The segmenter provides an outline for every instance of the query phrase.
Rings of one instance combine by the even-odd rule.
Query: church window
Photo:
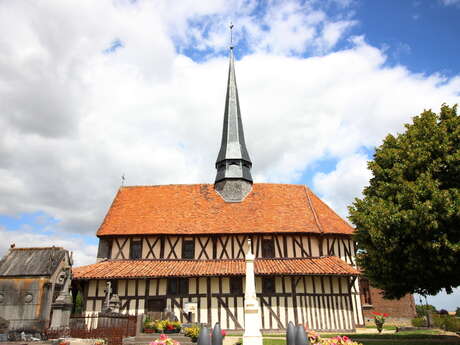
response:
[[[262,257],[265,258],[271,258],[275,257],[274,243],[272,239],[263,239],[262,246]]]
[[[273,278],[262,278],[262,293],[265,295],[275,294],[275,279]]]
[[[182,259],[194,259],[195,254],[194,241],[192,240],[185,240],[184,242],[183,240],[182,253]]]
[[[133,240],[131,241],[130,252],[130,259],[141,259],[142,253],[142,241],[138,240]]]
[[[167,294],[172,295],[184,295],[188,294],[188,279],[186,278],[169,278],[168,281],[167,290]]]
[[[243,288],[242,277],[232,277],[234,278],[230,278],[230,293],[233,295],[241,295],[243,292]]]

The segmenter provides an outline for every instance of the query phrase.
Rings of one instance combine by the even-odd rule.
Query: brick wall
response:
[[[412,295],[407,295],[399,300],[388,300],[383,298],[380,289],[369,287],[369,292],[372,305],[365,305],[362,295],[363,305],[363,312],[366,324],[373,324],[372,311],[390,314],[386,321],[388,324],[405,325],[410,324],[411,319],[416,316],[415,303],[414,299]]]

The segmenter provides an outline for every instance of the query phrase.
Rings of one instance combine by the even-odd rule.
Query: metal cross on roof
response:
[[[232,35],[233,37],[232,33],[232,30],[234,26],[231,21],[229,26],[230,30],[230,49],[233,49],[233,42]]]

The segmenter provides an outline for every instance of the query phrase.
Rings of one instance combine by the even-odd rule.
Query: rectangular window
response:
[[[130,259],[141,259],[142,253],[142,241],[140,240],[131,240],[130,249]]]
[[[275,279],[273,278],[262,278],[262,291],[264,295],[271,295],[275,293]]]
[[[185,240],[183,241],[182,252],[182,259],[194,259],[195,255],[194,244],[194,240]]]
[[[273,239],[263,239],[262,244],[262,257],[265,258],[271,258],[275,257],[274,243]]]
[[[229,278],[230,282],[230,293],[234,295],[239,295],[243,294],[243,286],[242,277],[231,277],[233,278]]]
[[[188,294],[188,279],[186,278],[171,278],[166,282],[168,282],[167,287],[167,294],[174,295],[184,295]]]

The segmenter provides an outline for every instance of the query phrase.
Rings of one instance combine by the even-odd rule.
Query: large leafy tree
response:
[[[350,219],[356,227],[355,239],[358,246],[358,263],[374,286],[383,289],[385,298],[399,298],[408,293],[418,293],[424,295],[434,295],[444,288],[448,293],[452,292],[452,288],[460,285],[460,117],[457,113],[457,106],[442,105],[439,115],[429,110],[413,118],[413,123],[405,125],[405,132],[396,136],[388,135],[381,146],[376,149],[373,160],[367,164],[373,175],[370,185],[363,190],[363,199],[356,199],[350,208]]]

